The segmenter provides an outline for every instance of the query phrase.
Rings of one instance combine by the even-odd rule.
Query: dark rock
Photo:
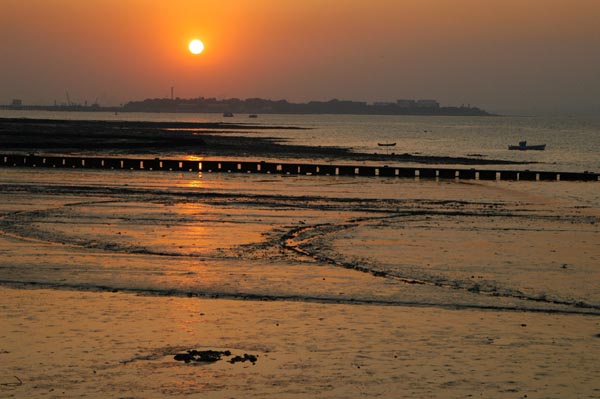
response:
[[[243,362],[247,360],[238,355],[229,360],[229,363],[234,364],[238,362]]]
[[[203,351],[193,350],[188,350],[188,353],[176,354],[173,360],[184,361],[188,363],[192,361],[199,362],[205,362],[209,363],[219,361],[223,355],[227,356],[231,355],[229,351],[221,351],[207,350]]]
[[[192,360],[192,356],[191,355],[186,353],[187,354],[177,354],[174,356],[174,360],[180,361],[184,361],[187,363],[188,363]]]
[[[187,353],[179,353],[174,356],[174,360],[179,361],[183,361],[186,363],[194,362],[207,363],[212,363],[221,360],[223,356],[228,357],[232,356],[231,351],[227,350],[223,351],[207,350],[188,350]],[[249,361],[254,364],[257,361],[258,355],[245,354],[242,356],[235,356],[228,361],[230,363],[244,362]]]
[[[249,361],[253,363],[255,363],[257,360],[257,356],[255,355],[248,354],[244,354],[244,358]]]
[[[244,362],[249,361],[253,364],[255,364],[257,360],[258,356],[256,355],[246,354],[246,353],[242,356],[236,356],[229,360],[229,363],[234,364],[240,362]]]

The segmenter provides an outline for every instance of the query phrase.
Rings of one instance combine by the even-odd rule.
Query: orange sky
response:
[[[168,96],[172,85],[179,97],[258,97],[299,101],[336,98],[372,101],[394,100],[400,98],[436,98],[444,104],[470,103],[498,112],[600,110],[600,0],[333,0],[23,0],[0,0],[0,104],[21,97],[26,104],[64,102],[66,89],[74,100],[113,105],[136,99]],[[192,56],[187,50],[188,41],[198,36],[207,46],[202,56]]]

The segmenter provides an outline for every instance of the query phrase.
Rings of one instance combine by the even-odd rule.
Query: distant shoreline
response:
[[[479,108],[468,106],[440,106],[435,100],[429,100],[425,103],[414,101],[407,105],[401,102],[380,103],[368,104],[364,102],[339,100],[321,101],[312,101],[305,103],[292,103],[285,100],[245,99],[224,99],[220,100],[200,97],[195,99],[147,99],[140,101],[131,101],[122,106],[112,107],[106,107],[95,104],[90,105],[74,104],[50,105],[23,105],[20,101],[11,105],[0,106],[0,109],[9,110],[70,112],[124,112],[173,113],[211,113],[238,114],[293,114],[320,115],[324,114],[333,115],[396,115],[419,116],[497,116]]]

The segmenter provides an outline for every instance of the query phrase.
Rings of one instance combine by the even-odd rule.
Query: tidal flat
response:
[[[598,397],[600,339],[599,242],[600,197],[597,183],[538,182],[471,182],[319,176],[248,175],[196,173],[1,168],[0,243],[1,317],[0,386],[2,397],[273,397],[397,397],[399,392],[411,397]],[[178,362],[173,356],[189,350],[212,350],[257,356],[257,362]]]

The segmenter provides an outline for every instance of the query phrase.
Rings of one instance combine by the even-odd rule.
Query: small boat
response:
[[[520,141],[518,145],[509,145],[508,148],[510,150],[520,150],[524,151],[525,150],[545,150],[546,144],[536,145],[527,145],[527,141]]]
[[[231,112],[224,112],[223,115],[223,117],[232,117],[235,115]]]
[[[255,114],[251,114],[250,113],[249,118],[256,118],[259,117]]]
[[[378,143],[378,146],[385,147],[392,147],[396,146],[396,145],[395,141],[394,143]]]

